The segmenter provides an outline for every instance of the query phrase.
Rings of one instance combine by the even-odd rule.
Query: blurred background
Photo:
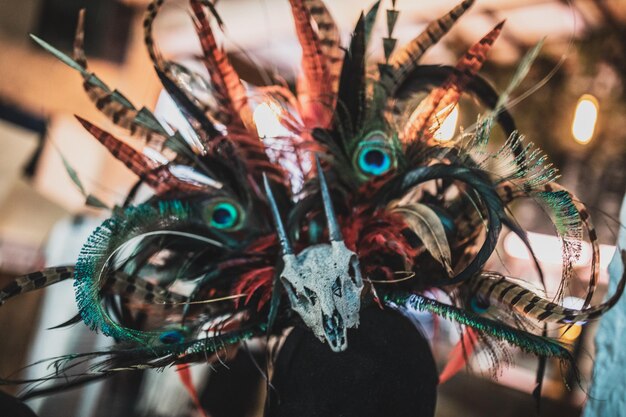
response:
[[[91,70],[138,105],[156,109],[157,114],[167,119],[169,110],[143,44],[142,19],[147,0],[4,0],[0,9],[0,229],[0,284],[44,266],[72,263],[85,238],[107,213],[85,206],[85,194],[94,195],[109,206],[121,203],[137,179],[90,137],[73,117],[75,113],[101,126],[110,126],[82,92],[82,77],[33,44],[27,35],[32,32],[63,51],[70,52],[79,8],[87,7],[86,46]],[[626,185],[626,92],[626,0],[480,0],[443,41],[427,54],[423,63],[454,64],[464,51],[503,18],[508,21],[481,74],[500,90],[505,87],[523,53],[545,36],[543,52],[517,94],[520,99],[511,110],[521,131],[547,153],[562,174],[561,182],[590,207],[602,246],[602,280],[595,301],[599,302],[606,292],[607,268],[619,226],[616,220]],[[263,84],[267,74],[279,74],[291,83],[298,68],[300,51],[295,36],[287,0],[221,0],[217,6],[225,24],[222,41],[241,77],[252,84]],[[26,364],[47,356],[103,347],[107,341],[73,330],[45,330],[74,316],[72,284],[50,291],[30,294],[1,308],[0,334],[7,335],[0,344],[0,375],[33,376],[37,370],[18,371]],[[527,416],[535,407],[530,394],[533,389],[537,360],[515,353],[515,364],[496,373],[481,372],[480,358],[473,365],[475,372],[460,374],[441,387],[438,416]],[[96,385],[47,400],[29,402],[43,416],[192,415],[183,389],[177,400],[160,398],[160,402],[179,401],[178,414],[130,405],[137,396],[154,405],[160,396],[135,385],[136,391],[111,390]],[[576,326],[560,337],[575,343],[575,353],[583,376],[579,387],[572,372],[550,363],[543,393],[546,398],[542,415],[579,416],[592,369],[594,325],[581,329]],[[156,39],[165,55],[183,62],[200,51],[184,0],[167,2],[155,25]],[[515,207],[519,221],[531,232],[532,243],[555,289],[560,275],[560,244],[543,213],[528,202]],[[430,21],[453,7],[457,1],[397,0],[401,13],[395,33],[400,45],[410,40]],[[524,246],[512,236],[503,236],[499,252],[512,276],[531,277],[535,275]],[[365,2],[359,0],[336,0],[327,4],[346,40]],[[438,138],[446,141],[476,120],[476,105],[466,99],[443,125]],[[576,307],[588,281],[589,247],[578,262],[567,302]],[[436,349],[441,360],[456,341],[453,332]],[[69,164],[79,177],[85,192],[81,193],[66,171]],[[120,403],[118,413],[97,406],[113,398]],[[373,42],[372,61],[382,57],[382,42]],[[243,416],[246,411],[226,410],[214,416]],[[372,39],[384,37],[386,28],[381,20]],[[251,384],[250,392],[258,392],[262,385]]]

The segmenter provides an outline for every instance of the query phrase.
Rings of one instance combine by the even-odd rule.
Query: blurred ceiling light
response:
[[[456,132],[459,115],[459,109],[456,105],[440,126],[438,130],[435,132],[434,137],[437,140],[443,142],[451,140],[454,136]]]
[[[578,101],[575,112],[574,119],[572,125],[572,134],[576,142],[584,145],[588,143],[592,140],[594,133],[599,111],[599,105],[597,99],[593,96],[589,94],[584,94]]]
[[[258,134],[262,138],[275,138],[289,135],[289,131],[281,124],[278,118],[279,109],[275,109],[273,103],[263,102],[256,107],[253,114],[254,121],[256,125]]]

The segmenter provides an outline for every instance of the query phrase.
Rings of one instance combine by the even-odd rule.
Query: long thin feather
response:
[[[412,114],[409,119],[402,135],[403,141],[408,142],[430,137],[429,133],[436,131],[456,105],[462,93],[466,86],[480,69],[485,61],[486,56],[500,33],[505,22],[501,22],[491,31],[477,43],[471,47],[465,55],[457,63],[456,70],[452,77],[441,87],[434,89],[418,108]],[[425,132],[427,128],[431,132]]]
[[[343,52],[340,42],[340,35],[339,30],[332,16],[322,0],[304,0],[304,4],[307,8],[311,17],[316,24],[321,50],[325,58],[325,64],[327,68],[332,88],[332,92],[336,93],[338,87],[339,77],[341,71]]]
[[[224,51],[218,47],[208,18],[204,10],[203,2],[199,0],[190,0],[195,19],[195,25],[203,52],[203,62],[209,74],[219,102],[222,107],[215,116],[227,126],[238,128],[245,128],[252,125],[252,116],[248,104],[245,88]]]
[[[482,317],[474,313],[460,309],[456,307],[439,302],[418,294],[392,293],[384,297],[386,303],[391,303],[398,306],[407,306],[419,311],[430,312],[444,318],[452,320],[485,333],[499,340],[504,341],[518,347],[526,352],[541,356],[561,358],[573,362],[572,354],[561,344],[553,340],[522,331],[502,323]]]
[[[614,293],[603,303],[590,307],[577,310],[565,308],[549,300],[518,284],[512,282],[501,275],[494,273],[487,273],[473,278],[472,283],[473,290],[483,299],[494,305],[513,309],[526,316],[542,322],[565,324],[583,323],[596,319],[605,313],[615,305],[621,296],[626,285],[626,272],[621,278]],[[626,251],[621,251],[622,262],[626,263]]]
[[[540,52],[545,40],[545,38],[538,42],[535,46],[528,51],[518,66],[511,80],[506,88],[500,95],[492,111],[486,116],[479,121],[475,138],[475,146],[480,147],[484,147],[489,139],[491,130],[495,120],[503,111],[512,93],[521,83],[527,75]]]
[[[297,36],[302,49],[302,75],[298,78],[296,87],[302,110],[302,118],[307,127],[327,127],[332,119],[332,112],[334,101],[334,94],[332,94],[332,82],[329,70],[327,66],[318,34],[314,30],[311,24],[311,16],[303,0],[289,0],[294,19]]]
[[[201,186],[183,182],[176,179],[169,170],[167,165],[162,165],[136,150],[132,147],[118,139],[109,133],[99,128],[86,120],[76,116],[77,120],[103,145],[107,148],[112,155],[126,166],[150,186],[159,194],[165,193],[172,190],[180,190],[197,191],[204,188]]]
[[[337,110],[338,122],[349,128],[345,134],[350,137],[344,139],[354,139],[354,135],[361,129],[364,120],[366,101],[366,88],[365,67],[366,61],[365,19],[363,14],[361,14],[354,31],[349,49],[345,55],[341,75],[340,88],[338,93]],[[349,144],[342,144],[346,149],[350,148]]]
[[[116,90],[112,90],[101,81],[93,74],[88,72],[88,64],[84,49],[84,31],[85,9],[80,10],[73,48],[73,58],[76,63],[84,69],[81,72],[84,80],[83,87],[87,95],[100,111],[114,123],[119,126],[130,131],[132,135],[142,138],[148,145],[156,149],[160,149],[167,137],[166,133],[160,125],[152,129],[148,129],[137,122],[137,116],[141,110],[137,110],[133,104],[121,93]]]
[[[391,212],[402,215],[407,225],[419,238],[426,249],[446,270],[449,276],[453,275],[452,264],[452,257],[450,247],[447,239],[445,230],[440,218],[433,210],[426,205],[418,203],[414,203],[398,205],[392,203],[389,207]]]
[[[18,277],[0,290],[0,305],[4,304],[9,299],[18,295],[34,290],[43,288],[73,277],[74,266],[62,266],[56,267],[47,268],[41,271]]]
[[[438,42],[452,27],[456,22],[473,4],[475,0],[465,0],[448,13],[437,20],[429,24],[424,31],[403,48],[395,52],[391,57],[389,63],[392,69],[382,80],[387,86],[388,91],[391,95],[395,90],[410,74],[419,64],[419,61],[423,55],[430,47]]]

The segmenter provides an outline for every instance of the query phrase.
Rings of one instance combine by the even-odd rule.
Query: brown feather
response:
[[[228,127],[244,127],[253,128],[252,116],[249,108],[245,89],[240,79],[223,50],[218,47],[207,15],[200,0],[190,0],[195,19],[195,25],[203,52],[203,62],[210,76],[215,91],[215,95],[222,109],[217,111],[215,118]]]
[[[325,58],[325,64],[327,68],[332,86],[332,92],[336,93],[337,91],[344,53],[341,47],[339,30],[332,16],[325,5],[322,0],[304,0],[305,5],[309,11],[311,17],[316,24],[321,50]]]
[[[457,104],[464,89],[480,69],[485,61],[487,55],[502,29],[504,22],[501,22],[491,31],[477,43],[473,45],[457,64],[453,75],[446,81],[442,87],[435,88],[413,113],[410,117],[402,136],[403,141],[408,142],[419,140],[429,139]],[[424,132],[427,128],[430,132]]]
[[[311,15],[302,0],[289,0],[294,18],[297,36],[302,49],[302,74],[297,81],[297,90],[302,109],[302,118],[306,127],[326,127],[331,123],[334,100],[332,92],[331,79],[322,50],[320,39],[311,24]]]
[[[449,12],[437,20],[429,24],[423,32],[401,49],[397,50],[390,58],[389,63],[391,67],[391,71],[387,73],[389,77],[383,77],[383,81],[391,95],[394,91],[419,64],[419,60],[430,47],[435,44],[449,31],[456,22],[473,4],[475,0],[465,0]]]
[[[109,133],[99,128],[86,120],[76,116],[77,120],[84,126],[86,130],[100,142],[112,155],[143,180],[148,185],[154,189],[157,194],[163,194],[172,190],[185,191],[196,191],[204,189],[199,186],[181,181],[175,178],[168,169],[168,165],[162,165],[146,156],[129,145],[118,139]]]
[[[145,127],[135,120],[140,112],[131,104],[117,91],[112,91],[105,85],[98,80],[96,81],[95,75],[84,72],[82,75],[84,80],[83,87],[90,100],[96,105],[97,109],[116,125],[129,131],[131,135],[143,141],[149,146],[157,150],[161,150],[167,137],[160,133]],[[73,59],[87,71],[88,66],[87,59],[84,50],[84,29],[85,9],[80,11],[73,47]]]

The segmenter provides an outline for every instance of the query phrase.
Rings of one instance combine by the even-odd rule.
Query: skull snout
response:
[[[334,352],[339,352],[344,351],[347,347],[347,331],[342,317],[337,309],[335,308],[331,316],[329,316],[322,312],[322,321],[325,338]]]

